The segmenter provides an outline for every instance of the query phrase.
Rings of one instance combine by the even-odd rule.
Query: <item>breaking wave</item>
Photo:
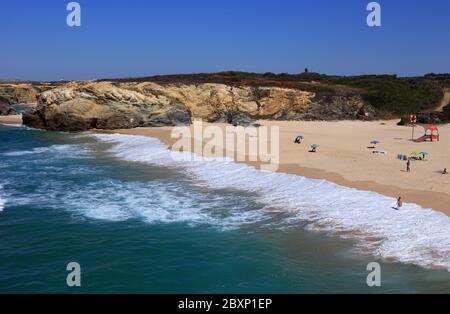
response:
[[[112,144],[110,151],[115,157],[129,161],[182,169],[201,186],[217,189],[234,189],[254,193],[262,205],[262,211],[237,212],[233,219],[254,221],[267,218],[264,214],[276,208],[291,214],[291,219],[307,222],[307,230],[324,232],[356,241],[357,249],[385,259],[430,268],[444,268],[450,271],[450,218],[442,213],[413,204],[405,204],[401,211],[392,210],[397,200],[372,192],[345,187],[323,180],[310,179],[291,174],[264,172],[243,164],[237,164],[228,160],[208,160],[176,161],[171,157],[173,153],[157,139],[148,137],[111,134],[95,134],[94,137],[100,141]],[[203,221],[211,220],[198,205],[189,203],[194,198],[189,195],[180,196],[173,191],[167,194],[151,199],[155,200],[154,208],[139,203],[142,199],[133,195],[114,195],[104,206],[89,214],[93,216],[118,217],[128,216],[129,212],[122,213],[113,198],[129,199],[123,204],[131,202],[130,208],[141,209],[140,214],[150,219],[169,220],[172,214],[170,208],[181,207],[185,210],[183,216],[186,220]],[[222,219],[215,216],[217,224]],[[245,212],[253,217],[244,217]],[[162,210],[156,206],[166,206]]]

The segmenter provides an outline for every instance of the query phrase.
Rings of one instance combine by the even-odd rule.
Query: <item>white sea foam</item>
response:
[[[92,187],[87,187],[91,193],[80,199],[79,191],[74,191],[72,196],[66,197],[66,202],[73,205],[73,209],[77,210],[82,209],[85,216],[97,219],[119,221],[134,218],[140,218],[150,223],[160,222],[165,223],[182,222],[196,224],[206,224],[224,229],[236,228],[235,218],[239,218],[239,225],[243,224],[245,219],[250,222],[262,220],[261,216],[266,214],[262,211],[245,213],[241,212],[234,214],[230,213],[225,217],[217,216],[212,209],[232,202],[229,196],[220,197],[209,200],[205,194],[182,191],[181,186],[152,182],[139,183],[135,182],[129,183],[111,181],[106,184],[102,182],[98,185],[99,189]],[[67,202],[73,196],[73,202]]]
[[[316,180],[294,175],[259,171],[252,167],[227,161],[209,160],[205,161],[175,162],[171,157],[171,152],[157,139],[140,136],[111,134],[93,135],[100,141],[114,143],[111,152],[117,157],[125,160],[171,167],[180,167],[205,186],[213,188],[225,188],[240,189],[256,193],[261,201],[268,208],[278,208],[295,213],[295,217],[309,222],[307,229],[314,231],[322,231],[356,240],[358,247],[379,257],[401,262],[414,264],[426,267],[435,267],[444,268],[450,271],[450,218],[442,213],[413,204],[405,204],[401,211],[392,210],[397,200],[373,192],[363,191],[345,187],[323,180]]]
[[[1,125],[9,127],[24,128],[26,127],[22,124],[14,123],[0,123],[0,125]]]
[[[80,155],[79,154],[87,152],[89,150],[85,146],[65,144],[66,145],[54,145],[47,147],[41,147],[35,148],[31,150],[16,151],[4,153],[1,155],[11,157],[18,157],[27,155],[40,154],[48,153],[58,154],[54,156]]]
[[[4,208],[6,201],[1,197],[3,197],[2,194],[3,187],[0,183],[0,212],[2,212]]]
[[[150,223],[186,223],[194,225],[202,224],[225,230],[235,229],[244,225],[263,221],[270,218],[266,211],[259,209],[249,208],[232,194],[214,195],[192,190],[186,190],[181,184],[153,181],[133,182],[105,179],[86,184],[77,185],[70,182],[65,182],[50,180],[44,183],[31,195],[15,195],[11,200],[12,206],[25,206],[30,205],[58,210],[62,208],[74,214],[98,220],[115,221],[122,221],[130,219],[141,219]],[[225,214],[223,208],[227,209]]]

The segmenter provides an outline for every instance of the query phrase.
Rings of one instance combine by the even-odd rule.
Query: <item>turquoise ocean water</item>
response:
[[[446,268],[448,248],[437,247],[417,257],[404,249],[418,244],[412,240],[399,249],[386,240],[382,249],[371,250],[354,232],[348,231],[345,237],[339,236],[328,228],[311,228],[311,218],[298,217],[297,212],[276,209],[256,192],[245,188],[205,183],[205,178],[196,178],[185,168],[159,162],[139,162],[125,158],[114,147],[114,139],[95,137],[89,134],[67,134],[0,125],[0,293],[352,293],[408,293],[425,292],[450,293],[450,274]],[[82,288],[69,288],[66,284],[66,264],[78,261],[82,272]],[[382,268],[382,287],[370,288],[366,285],[367,263],[378,261]],[[323,217],[317,225],[323,224],[324,219],[336,218],[335,212],[330,212],[330,217]],[[420,267],[427,263],[441,265],[432,269]],[[235,173],[222,172],[223,177],[239,176]],[[158,153],[155,147],[145,154]],[[410,263],[400,263],[405,255]],[[388,245],[390,256],[383,255],[387,250]],[[320,210],[316,215],[328,213]],[[301,207],[309,204],[295,204]]]

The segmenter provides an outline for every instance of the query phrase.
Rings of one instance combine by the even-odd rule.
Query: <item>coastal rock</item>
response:
[[[74,83],[42,93],[38,98],[38,105],[36,109],[23,115],[24,125],[51,130],[58,130],[74,132],[87,130],[95,128],[100,129],[112,129],[142,127],[183,125],[191,123],[191,114],[187,107],[174,100],[165,97],[147,96],[134,91],[124,89],[108,83],[96,83],[87,82],[83,83]]]
[[[44,85],[35,86],[31,84],[21,83],[17,84],[0,84],[0,102],[2,102],[10,105],[23,104],[29,104],[36,103],[36,98],[38,94],[47,89]]]
[[[219,122],[245,126],[254,125],[254,121],[260,119],[283,120],[323,120],[366,119],[370,108],[364,102],[360,96],[333,95],[324,97],[312,92],[294,88],[254,86],[236,86],[217,83],[183,84],[160,84],[153,82],[117,82],[70,82],[44,92],[38,96],[38,105],[35,110],[24,114],[23,121],[28,126],[51,130],[82,131],[94,128],[101,129],[109,129],[160,126],[186,125],[191,123],[191,118],[197,118],[211,122]]]
[[[249,125],[258,119],[281,120],[317,120],[368,119],[375,116],[375,109],[363,102],[362,96],[343,96],[317,97],[316,93],[292,88],[243,86],[234,86],[214,83],[196,84],[171,84],[161,85],[151,82],[137,84],[129,83],[123,88],[135,90],[146,95],[156,95],[163,97],[176,99],[183,103],[191,110],[193,117],[212,122],[221,122],[240,125]]]
[[[247,127],[253,125],[255,125],[255,121],[251,117],[249,113],[236,111],[231,111],[227,112],[223,112],[209,119],[208,118],[208,122],[213,123],[227,123],[236,126],[242,126]]]
[[[13,107],[6,103],[0,102],[0,115],[12,115],[16,114],[16,110]]]
[[[350,97],[338,96],[329,96],[318,99],[313,99],[307,106],[295,108],[283,113],[278,119],[283,120],[311,120],[309,121],[320,120],[330,121],[337,120],[352,120],[361,118],[360,113],[363,109],[365,105],[361,97],[357,96]]]
[[[129,83],[120,85],[124,88],[134,90],[145,95],[153,97],[160,97],[178,100],[189,108],[194,117],[206,120],[211,120],[215,117],[227,113],[246,113],[253,118],[270,118],[289,108],[301,107],[310,103],[315,94],[299,90],[274,87],[265,87],[233,86],[222,84],[204,83],[206,84],[192,84],[188,85],[184,84],[173,84],[161,85],[147,81],[146,83],[136,84]]]

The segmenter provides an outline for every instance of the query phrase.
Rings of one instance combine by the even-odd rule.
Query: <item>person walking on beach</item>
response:
[[[406,166],[406,170],[409,174],[411,171],[411,166],[410,168],[411,162],[410,164],[410,159],[408,159]]]
[[[400,210],[403,205],[403,202],[401,197],[398,197],[397,202],[397,210]]]
[[[448,168],[444,168],[443,173],[441,173],[445,175],[448,174],[447,169]]]

